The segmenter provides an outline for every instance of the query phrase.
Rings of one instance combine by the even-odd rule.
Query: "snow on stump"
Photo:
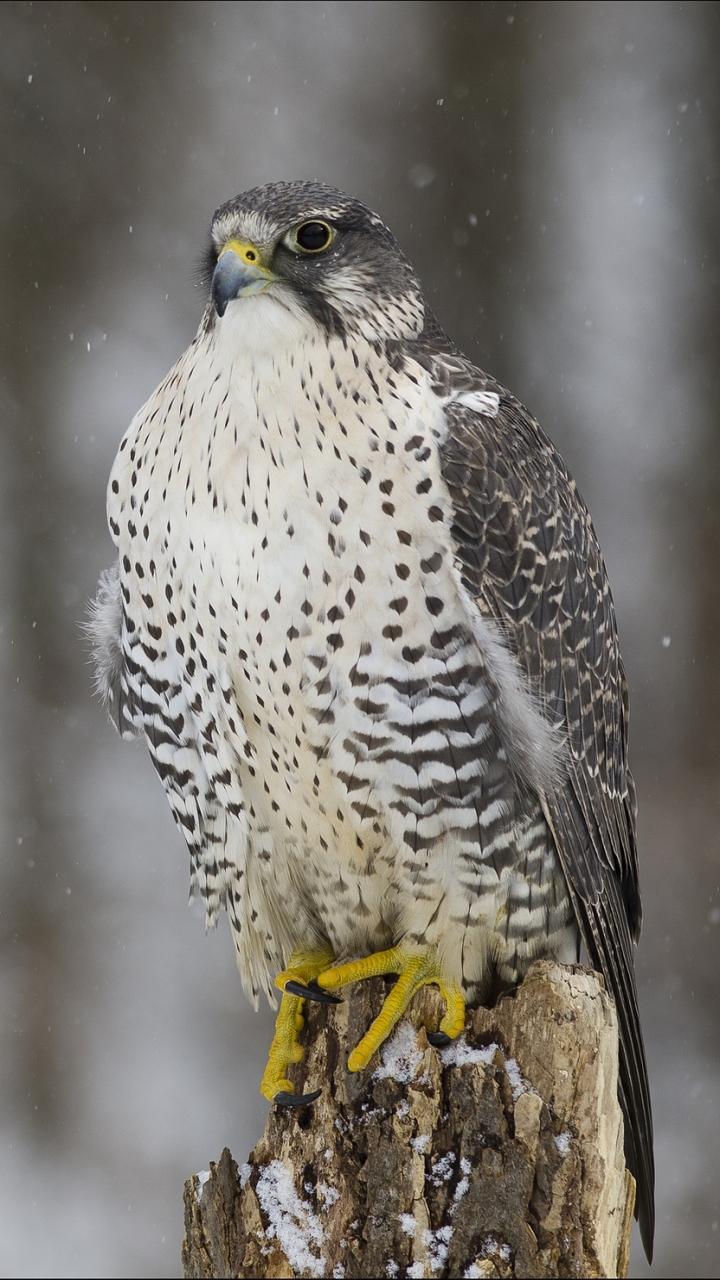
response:
[[[226,1148],[217,1164],[186,1182],[183,1263],[185,1277],[613,1277],[626,1275],[636,1186],[623,1161],[623,1119],[617,1099],[618,1041],[616,1014],[601,977],[586,968],[538,960],[517,992],[501,998],[495,1008],[470,1011],[464,1035],[445,1050],[429,1047],[424,1027],[436,1028],[443,1008],[438,991],[428,987],[415,998],[408,1016],[364,1073],[350,1075],[346,1058],[380,1008],[387,988],[382,978],[346,990],[343,1005],[307,1007],[306,1058],[289,1072],[297,1091],[323,1090],[312,1106],[271,1110],[262,1140],[239,1168]]]

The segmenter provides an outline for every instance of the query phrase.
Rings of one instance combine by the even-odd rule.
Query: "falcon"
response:
[[[258,186],[223,205],[214,215],[207,264],[208,300],[196,337],[130,425],[108,482],[108,518],[119,561],[101,580],[92,618],[99,686],[121,735],[144,737],[190,854],[192,888],[205,900],[209,924],[227,909],[243,984],[251,999],[283,992],[262,1092],[280,1104],[297,1105],[317,1095],[294,1094],[285,1071],[301,1058],[302,1004],[376,974],[398,975],[379,1016],[347,1060],[351,1072],[363,1069],[422,985],[437,984],[447,1007],[432,1042],[448,1042],[464,1028],[466,1004],[487,1002],[519,983],[535,958],[577,963],[582,945],[615,999],[620,1033],[619,1095],[625,1118],[626,1160],[639,1186],[636,1211],[647,1253],[653,1238],[652,1120],[632,958],[640,927],[635,792],[627,762],[628,697],[607,573],[585,503],[554,446],[527,410],[495,380],[474,367],[437,325],[410,263],[381,219],[362,203],[326,185],[302,181]]]

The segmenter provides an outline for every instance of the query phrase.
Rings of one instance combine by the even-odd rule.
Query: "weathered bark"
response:
[[[600,977],[585,968],[538,961],[517,993],[502,998],[494,1009],[473,1010],[460,1043],[439,1051],[429,1046],[423,1027],[436,1027],[442,1008],[438,991],[429,987],[415,999],[409,1017],[367,1071],[355,1077],[346,1071],[347,1055],[380,1007],[386,988],[382,979],[360,985],[337,1007],[311,1006],[305,1028],[306,1058],[293,1071],[297,1088],[324,1090],[315,1104],[295,1110],[272,1108],[262,1140],[239,1170],[227,1149],[209,1171],[186,1182],[183,1263],[185,1277],[525,1277],[626,1275],[635,1186],[624,1164],[622,1115],[617,1100],[617,1021]]]

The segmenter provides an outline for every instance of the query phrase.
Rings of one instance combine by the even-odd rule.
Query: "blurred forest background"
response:
[[[593,512],[613,586],[632,696],[631,757],[638,783],[645,922],[637,971],[656,1112],[659,1214],[655,1274],[712,1277],[720,1273],[720,423],[720,209],[718,199],[720,8],[717,3],[414,3],[55,3],[0,3],[0,325],[0,689],[1,705],[0,1032],[0,1274],[7,1276],[179,1276],[183,1180],[229,1146],[240,1161],[260,1134],[266,1110],[257,1088],[272,1028],[269,1011],[254,1015],[242,996],[226,924],[205,939],[201,912],[187,911],[187,856],[143,747],[120,744],[96,699],[80,624],[99,572],[113,557],[104,515],[106,478],[124,427],[194,334],[203,304],[194,276],[214,207],[243,188],[274,179],[317,177],[360,196],[385,216],[421,275],[442,324],[466,352],[525,401],[558,443]],[[649,1274],[640,1248],[634,1247],[632,1275]]]

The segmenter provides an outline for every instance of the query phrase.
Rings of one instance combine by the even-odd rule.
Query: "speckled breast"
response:
[[[447,503],[437,455],[445,420],[419,368],[400,373],[383,364],[373,346],[352,351],[309,334],[282,358],[251,345],[244,360],[230,365],[202,333],[130,429],[110,479],[109,516],[120,552],[126,609],[125,650],[143,688],[167,686],[165,703],[177,711],[157,724],[159,695],[151,699],[145,734],[194,858],[197,881],[228,906],[241,953],[259,981],[299,942],[329,939],[338,954],[372,950],[401,939],[442,948],[452,935],[454,952],[444,958],[449,972],[471,989],[481,983],[489,962],[514,964],[530,930],[563,928],[569,907],[557,881],[556,857],[536,799],[521,793],[511,773],[494,712],[501,692],[487,663],[454,566]]]

